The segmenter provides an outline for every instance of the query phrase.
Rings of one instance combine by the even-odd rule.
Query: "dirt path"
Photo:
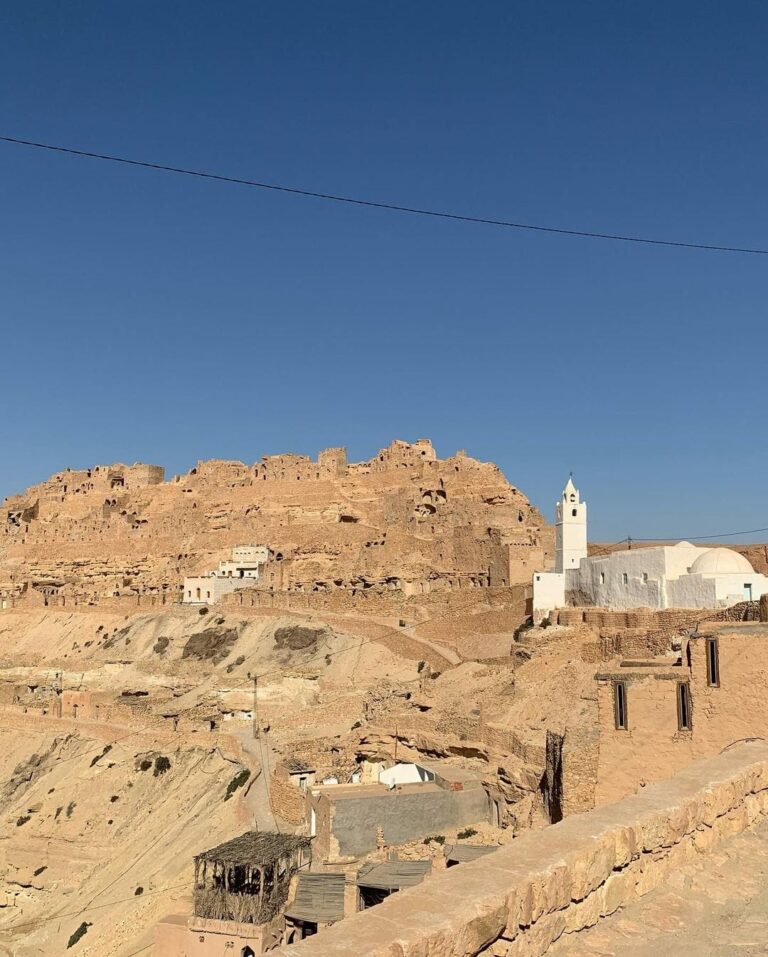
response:
[[[254,738],[252,727],[235,731],[234,735],[240,742],[244,750],[252,760],[252,766],[262,770],[253,778],[244,799],[245,804],[252,816],[250,826],[257,830],[272,831],[276,830],[293,832],[293,827],[274,813],[271,806],[268,788],[272,770],[279,756],[270,746],[269,735],[263,732],[260,738]]]

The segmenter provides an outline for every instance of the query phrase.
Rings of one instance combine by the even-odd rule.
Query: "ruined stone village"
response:
[[[349,462],[343,447],[306,456],[268,455],[253,463],[207,460],[169,479],[160,465],[103,465],[63,471],[3,502],[0,547],[0,729],[3,739],[0,953],[22,957],[45,954],[175,957],[496,955],[651,953],[654,927],[692,927],[720,903],[712,875],[750,860],[745,880],[764,872],[768,803],[768,651],[768,556],[764,547],[681,542],[605,545],[589,541],[588,492],[565,474],[562,496],[542,512],[495,467],[461,451],[444,459],[423,439],[393,442],[366,462]]]

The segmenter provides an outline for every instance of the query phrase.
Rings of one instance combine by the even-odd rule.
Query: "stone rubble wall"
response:
[[[615,804],[573,816],[542,831],[531,832],[483,858],[436,874],[419,886],[394,895],[373,909],[350,917],[317,936],[274,952],[281,957],[466,957],[483,954],[493,957],[542,957],[562,935],[576,934],[664,883],[670,874],[713,848],[717,843],[763,820],[768,813],[768,744],[762,741],[740,744]]]
[[[759,602],[755,601],[750,602],[744,601],[725,609],[715,610],[687,609],[673,608],[657,610],[642,608],[626,610],[613,610],[595,606],[573,607],[562,608],[553,613],[553,623],[565,626],[572,626],[583,624],[601,628],[630,629],[643,628],[688,630],[698,622],[709,621],[760,621]]]

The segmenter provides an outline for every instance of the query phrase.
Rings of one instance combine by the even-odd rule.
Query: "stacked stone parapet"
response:
[[[473,957],[480,954],[496,957],[543,957],[557,940],[574,935],[663,884],[682,867],[712,850],[723,840],[765,820],[768,815],[768,744],[756,742],[738,745],[725,753],[689,768],[686,772],[611,806],[576,815],[545,830],[530,833],[478,860],[436,873],[419,886],[395,894],[371,911],[364,911],[295,946],[274,951],[280,957],[322,957],[332,952],[337,957],[415,957],[429,953]]]

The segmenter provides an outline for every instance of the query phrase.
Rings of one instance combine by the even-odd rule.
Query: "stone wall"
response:
[[[274,951],[281,957],[441,957],[467,957],[484,953],[493,957],[542,957],[557,939],[598,923],[601,919],[664,883],[670,874],[713,848],[717,843],[763,819],[768,812],[768,743],[752,742],[739,745],[616,804],[574,816],[542,831],[529,833],[481,859],[431,876],[423,884],[390,897],[372,910],[362,912],[297,945]]]
[[[255,588],[245,588],[223,598],[221,606],[243,615],[250,608],[273,609],[297,612],[326,612],[339,614],[353,612],[384,618],[404,619],[408,624],[430,623],[429,628],[420,628],[419,633],[430,640],[454,646],[457,640],[470,630],[456,625],[456,614],[466,610],[468,623],[481,626],[470,629],[475,633],[491,630],[483,619],[473,622],[469,611],[481,603],[499,616],[498,629],[511,633],[524,620],[527,600],[531,589],[526,585],[516,585],[509,588],[486,587],[481,590],[467,584],[450,590],[429,592],[425,594],[407,595],[401,590],[372,589],[360,590],[342,589],[330,592],[281,592]]]
[[[572,626],[583,624],[601,628],[628,629],[644,628],[669,630],[678,629],[682,632],[704,621],[760,621],[759,601],[744,601],[725,609],[701,610],[686,608],[673,608],[656,610],[648,608],[638,608],[626,610],[616,610],[593,606],[579,606],[562,608],[553,613],[553,623],[565,626]]]
[[[328,860],[361,856],[376,849],[379,838],[387,845],[397,846],[464,826],[488,821],[490,812],[486,791],[476,782],[477,786],[461,790],[445,789],[432,784],[408,785],[391,792],[376,786],[359,785],[359,798],[351,788],[343,798],[337,799],[331,788],[310,799],[317,816],[317,839],[312,850]]]
[[[282,819],[294,825],[299,825],[304,823],[306,819],[306,793],[299,788],[291,779],[290,775],[283,765],[279,765],[273,770],[269,787],[272,808]]]
[[[684,643],[680,665],[661,667],[615,667],[597,674],[599,751],[596,769],[595,803],[599,805],[617,800],[645,785],[665,778],[694,761],[716,753],[735,742],[757,736],[768,738],[768,700],[764,694],[768,681],[768,626],[759,624],[713,625]],[[680,729],[678,725],[677,690],[679,682],[688,682],[690,690],[691,729]],[[625,682],[628,720],[626,730],[616,729],[614,714],[614,685],[616,681]],[[708,635],[717,639],[720,681],[716,688],[708,685],[706,645]],[[579,741],[574,762],[585,760]],[[563,790],[568,791],[568,781],[564,779]]]

